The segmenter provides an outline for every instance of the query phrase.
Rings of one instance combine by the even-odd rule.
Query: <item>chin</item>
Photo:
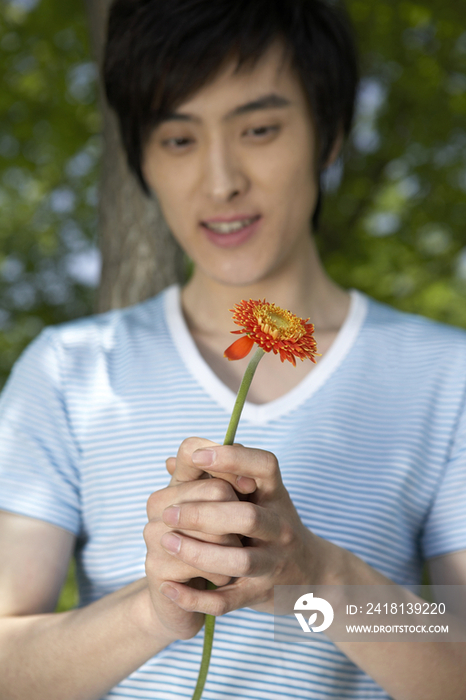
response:
[[[228,287],[242,287],[252,285],[260,280],[251,276],[246,276],[220,275],[219,274],[215,275],[210,274],[209,276],[211,280],[220,285]]]
[[[233,287],[249,286],[260,282],[266,276],[266,272],[259,268],[256,264],[252,266],[250,257],[247,264],[242,264],[237,261],[230,265],[212,262],[214,263],[207,268],[203,265],[199,267],[203,274],[218,284]]]

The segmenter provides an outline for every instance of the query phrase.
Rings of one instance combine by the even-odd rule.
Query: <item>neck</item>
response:
[[[242,299],[264,299],[291,311],[302,318],[309,318],[317,330],[326,331],[339,328],[345,318],[348,306],[348,295],[327,276],[320,261],[313,238],[309,237],[304,251],[289,264],[283,264],[281,268],[260,281],[237,286],[224,284],[207,275],[201,269],[196,269],[192,277],[182,291],[182,306],[191,332],[195,335],[227,335],[232,329],[231,314],[230,309]]]

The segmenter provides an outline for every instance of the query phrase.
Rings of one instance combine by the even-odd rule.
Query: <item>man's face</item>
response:
[[[281,47],[275,44],[250,71],[234,74],[235,62],[230,63],[216,78],[183,104],[154,130],[144,152],[143,170],[148,183],[157,194],[165,217],[174,235],[195,264],[197,273],[227,285],[249,285],[271,277],[283,266],[302,256],[309,246],[310,220],[317,200],[316,155],[315,131],[304,93],[297,77],[288,65],[283,65]]]

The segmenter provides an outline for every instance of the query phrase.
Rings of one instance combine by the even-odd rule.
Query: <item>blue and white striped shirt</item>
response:
[[[155,298],[137,306],[47,329],[24,353],[7,384],[0,406],[0,509],[46,520],[76,534],[81,606],[144,576],[145,548],[142,534],[146,519],[146,502],[150,493],[168,485],[165,458],[175,454],[184,437],[195,435],[222,442],[235,398],[200,356],[182,317],[178,288],[173,286]],[[304,523],[318,535],[348,549],[399,584],[419,582],[424,559],[466,548],[466,332],[387,308],[354,291],[349,315],[330,350],[298,386],[282,397],[264,405],[246,404],[236,438],[240,443],[273,451],[279,459],[282,477]],[[277,700],[284,697],[297,699],[388,698],[387,694],[323,636],[315,636],[313,646],[274,642],[272,616],[244,608],[218,619],[211,667],[203,698],[213,700]],[[170,645],[110,692],[105,698],[156,698],[162,700],[191,698],[199,666],[203,637],[202,630],[195,638]]]

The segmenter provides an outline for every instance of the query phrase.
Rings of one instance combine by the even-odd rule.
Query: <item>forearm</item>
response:
[[[86,607],[64,613],[2,618],[0,622],[0,697],[4,700],[23,700],[29,698],[42,700],[97,700],[111,688],[174,640],[157,619],[149,595],[145,578]]]
[[[466,692],[466,643],[430,642],[341,642],[335,641],[336,645],[359,667],[370,676],[396,700],[463,700]],[[327,542],[322,548],[322,561],[325,555],[324,576],[320,583],[334,585],[386,585],[394,583],[352,553]],[[412,594],[406,591],[409,601],[413,600]],[[331,627],[326,633],[331,638]]]

